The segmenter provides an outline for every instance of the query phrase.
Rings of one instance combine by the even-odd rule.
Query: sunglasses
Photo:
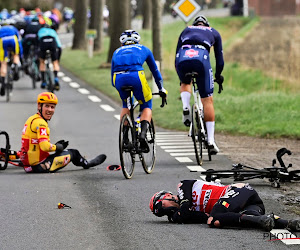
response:
[[[107,167],[107,171],[117,171],[121,170],[121,166],[119,165],[110,165]]]

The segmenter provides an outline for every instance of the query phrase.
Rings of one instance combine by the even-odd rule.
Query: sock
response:
[[[5,82],[5,77],[1,77],[1,83],[4,84]]]
[[[42,82],[45,82],[45,71],[41,71],[41,74]]]
[[[186,91],[180,93],[183,106],[183,110],[184,109],[188,108],[190,111],[190,101],[191,93],[190,93]]]
[[[208,139],[208,143],[212,144],[213,142],[214,144],[214,135],[215,125],[215,121],[206,121],[208,122],[204,122],[206,123],[207,133]]]
[[[142,120],[141,123],[141,130],[140,139],[145,139],[146,137],[147,130],[148,128],[148,123],[150,123],[146,120]]]
[[[57,79],[58,72],[59,71],[54,71],[54,75]]]

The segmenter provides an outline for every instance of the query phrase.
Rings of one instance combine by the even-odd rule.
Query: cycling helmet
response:
[[[58,99],[56,95],[54,93],[50,92],[43,92],[39,94],[37,98],[37,103],[45,103],[58,104]]]
[[[133,30],[125,30],[121,35],[119,41],[120,39],[121,44],[123,45],[139,43],[140,39],[140,37],[139,33]]]
[[[206,17],[202,15],[201,15],[197,17],[196,17],[192,25],[195,26],[197,26],[199,22],[202,22],[205,26],[209,27],[210,26],[208,21]]]
[[[168,194],[174,195],[172,194],[174,193],[167,191],[163,190],[154,194],[150,200],[149,206],[151,211],[153,212],[153,214],[159,217],[161,217],[165,215],[167,215],[170,221],[170,217],[179,209],[177,207],[173,207],[163,208],[162,205],[162,200],[168,200],[178,202],[178,201],[173,198],[171,199],[165,199],[165,195]]]

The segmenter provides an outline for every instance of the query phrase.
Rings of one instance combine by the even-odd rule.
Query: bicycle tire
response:
[[[202,166],[203,162],[203,144],[201,138],[202,137],[200,133],[201,133],[201,128],[198,111],[196,104],[195,103],[192,107],[192,134],[191,136],[193,141],[195,154],[196,160],[198,164],[198,165]]]
[[[132,152],[135,150],[134,143],[134,133],[135,133],[133,125],[130,118],[128,114],[125,114],[122,118],[120,125],[119,134],[119,153],[121,166],[123,174],[126,179],[131,179],[133,175],[135,164],[135,152]],[[125,148],[124,139],[124,129],[125,125],[129,127],[128,132],[128,143],[126,147]]]
[[[299,181],[300,179],[300,170],[293,170],[295,171],[291,171],[289,172],[290,180]]]
[[[155,129],[154,124],[152,119],[151,118],[151,122],[147,132],[146,139],[148,143],[150,151],[147,153],[142,153],[141,152],[140,157],[144,171],[148,174],[152,173],[153,170],[155,166],[156,156],[156,150],[155,133]]]
[[[10,65],[7,71],[7,82],[5,86],[6,90],[6,102],[9,102],[10,100],[10,94],[12,90],[12,84],[13,80],[12,71],[10,67]]]
[[[9,137],[7,133],[8,132],[2,131],[0,131],[0,136],[2,133],[5,137],[5,144],[6,144],[5,148],[4,159],[2,157],[3,162],[4,160],[4,165],[0,164],[0,170],[5,170],[7,168],[9,159],[9,154],[10,146]]]
[[[32,61],[31,64],[31,68],[30,73],[32,80],[32,88],[35,89],[36,87],[36,83],[38,76],[38,71],[36,63]]]

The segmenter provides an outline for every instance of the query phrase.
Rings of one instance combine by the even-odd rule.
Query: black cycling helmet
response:
[[[197,24],[201,22],[202,23],[206,26],[208,27],[210,26],[208,20],[205,16],[201,15],[197,17],[196,17],[192,25],[195,26],[199,25]]]
[[[150,204],[149,205],[150,209],[153,213],[155,215],[159,217],[161,217],[167,214],[169,221],[171,217],[178,209],[177,207],[173,207],[163,208],[162,205],[162,200],[168,200],[178,202],[178,201],[173,198],[171,199],[166,199],[163,197],[167,194],[169,194],[173,195],[173,193],[169,191],[162,190],[154,194],[150,200]]]

